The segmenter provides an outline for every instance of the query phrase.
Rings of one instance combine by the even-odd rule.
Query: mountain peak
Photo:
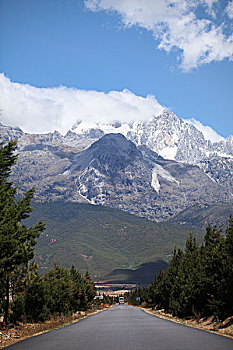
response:
[[[95,156],[96,157],[100,156],[100,154],[105,156],[108,155],[112,158],[121,158],[121,160],[125,163],[135,159],[135,157],[140,156],[141,156],[141,153],[133,142],[129,140],[123,135],[119,133],[112,133],[104,135],[101,139],[100,139],[91,145],[90,149],[94,150]]]
[[[141,157],[142,155],[140,151],[133,142],[129,140],[123,135],[119,133],[106,134],[102,138],[95,142],[87,149],[83,151],[76,156],[75,161],[70,170],[71,171],[81,170],[94,165],[97,169],[101,163],[101,172],[114,172],[121,169],[125,168],[129,164],[135,161],[135,159]]]
[[[105,134],[103,137],[94,143],[93,143],[91,147],[96,147],[100,145],[103,145],[109,147],[116,147],[116,152],[120,152],[123,149],[137,149],[137,148],[134,143],[126,138],[123,134],[119,133],[108,133],[110,134]],[[108,149],[105,151],[109,151]]]

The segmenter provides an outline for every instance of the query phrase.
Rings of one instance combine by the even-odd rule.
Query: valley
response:
[[[201,218],[200,212],[188,212],[186,216],[187,222],[166,222],[156,223],[120,210],[102,206],[96,206],[89,204],[62,202],[48,202],[40,203],[34,201],[32,205],[34,209],[29,218],[25,221],[26,225],[32,225],[41,219],[46,223],[46,230],[39,238],[35,250],[35,260],[39,265],[40,273],[44,273],[56,263],[69,267],[73,264],[84,274],[88,269],[96,281],[107,283],[122,283],[147,284],[153,281],[155,273],[159,273],[160,269],[164,270],[169,262],[175,246],[183,248],[188,235],[192,232],[200,244],[206,231],[204,225],[199,226],[199,221],[195,219],[195,215]],[[218,210],[212,208],[216,218],[210,224],[227,224],[232,206],[224,206],[221,211],[219,205]]]
[[[35,257],[42,274],[56,262],[68,267],[75,264],[83,274],[88,269],[96,281],[118,283],[150,283],[159,271],[166,268],[175,245],[182,248],[189,233],[193,232],[200,243],[207,225],[221,225],[225,228],[233,208],[233,156],[232,135],[227,139],[209,140],[199,129],[165,110],[160,116],[153,117],[150,121],[127,124],[117,121],[110,124],[98,124],[90,126],[79,120],[65,136],[58,132],[43,134],[28,134],[17,128],[0,125],[0,133],[5,141],[12,139],[18,139],[18,163],[13,167],[12,178],[20,195],[34,185],[35,192],[33,205],[35,209],[28,221],[29,225],[42,218],[48,227],[38,240]]]
[[[192,228],[190,226],[170,223],[155,223],[119,210],[101,206],[95,206],[88,204],[57,202],[41,203],[33,202],[34,210],[26,221],[26,225],[31,225],[41,219],[46,223],[46,230],[38,240],[35,251],[35,259],[38,264],[42,273],[52,266],[54,262],[61,264],[68,267],[75,264],[83,274],[88,269],[95,280],[116,281],[119,273],[114,272],[112,276],[105,276],[117,269],[132,269],[139,268],[138,276],[134,277],[135,272],[129,270],[121,271],[120,280],[126,283],[130,281],[139,282],[146,271],[144,278],[149,280],[153,279],[155,271],[159,272],[160,268],[165,268],[173,251],[174,245],[182,247]],[[202,240],[205,231],[197,229],[195,233],[198,241]],[[144,267],[139,265],[152,262],[152,270],[149,264]]]

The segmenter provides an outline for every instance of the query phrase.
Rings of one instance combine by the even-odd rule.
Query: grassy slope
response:
[[[49,203],[33,203],[34,210],[27,221],[27,225],[31,225],[42,218],[46,225],[47,229],[39,239],[37,244],[35,257],[41,268],[45,269],[51,266],[55,262],[67,266],[71,266],[72,262],[83,273],[87,268],[95,277],[102,276],[116,269],[133,268],[143,263],[155,261],[160,258],[165,261],[168,261],[175,245],[182,247],[191,229],[187,226],[169,223],[154,223],[122,211],[105,207],[85,204],[57,202],[51,202]],[[203,238],[204,231],[195,231],[199,241]]]

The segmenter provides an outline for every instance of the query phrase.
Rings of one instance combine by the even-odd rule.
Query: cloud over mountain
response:
[[[93,11],[102,11],[115,12],[119,14],[125,27],[139,26],[152,32],[154,37],[158,44],[158,48],[162,49],[168,52],[175,49],[179,52],[178,60],[181,60],[181,66],[184,71],[188,71],[201,65],[209,63],[213,61],[221,61],[226,58],[233,60],[233,37],[231,20],[233,15],[233,1],[202,0],[116,0],[86,0],[85,4],[87,8]]]
[[[0,74],[0,87],[1,95],[0,106],[2,110],[1,120],[5,125],[18,126],[26,132],[37,133],[44,133],[56,130],[64,134],[70,129],[77,120],[82,120],[89,123],[107,123],[116,120],[131,122],[138,120],[143,121],[161,113],[163,109],[154,96],[150,95],[144,97],[138,96],[126,89],[122,91],[111,91],[107,93],[91,90],[81,90],[62,86],[53,88],[37,88],[27,84],[12,83],[4,74]]]
[[[218,134],[209,126],[204,125],[200,122],[196,120],[193,118],[189,119],[184,119],[185,122],[194,125],[196,128],[197,129],[202,132],[203,135],[206,140],[210,140],[212,142],[218,142],[224,140],[224,138]]]
[[[161,114],[164,109],[153,95],[149,95],[146,97],[138,96],[126,89],[122,91],[111,91],[107,93],[91,90],[80,90],[63,86],[52,88],[37,88],[27,84],[12,83],[4,74],[0,74],[0,106],[1,112],[0,121],[5,125],[16,127],[20,127],[24,132],[33,133],[47,133],[56,130],[65,135],[78,121],[83,121],[88,128],[95,127],[96,123],[107,124],[117,120],[122,122],[129,123],[136,121],[143,122]],[[219,135],[209,126],[205,126],[193,118],[191,119],[184,119],[184,121],[194,125],[197,129],[201,131],[205,137],[213,142],[224,139]]]

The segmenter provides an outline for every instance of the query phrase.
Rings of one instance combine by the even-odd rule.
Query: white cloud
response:
[[[104,11],[117,12],[121,17],[123,24],[127,27],[137,25],[151,31],[158,42],[158,47],[168,52],[175,48],[181,51],[181,66],[185,72],[204,64],[214,61],[220,61],[226,58],[233,61],[233,38],[232,29],[218,14],[223,12],[223,7],[227,12],[229,17],[232,18],[232,4],[222,0],[122,0],[86,0],[85,4],[87,8],[93,11]],[[197,13],[201,8],[202,17],[198,18]],[[227,28],[230,34],[225,34]]]
[[[205,139],[208,140],[210,140],[212,142],[218,142],[224,140],[224,138],[215,132],[211,127],[203,125],[202,123],[198,121],[193,118],[189,119],[182,119],[186,122],[193,125],[203,134]]]
[[[82,125],[91,125],[107,123],[118,120],[122,122],[144,121],[149,119],[162,113],[164,107],[160,105],[154,96],[150,95],[146,97],[137,96],[128,90],[118,91],[111,91],[107,93],[92,90],[88,91],[69,88],[62,86],[54,88],[37,88],[27,84],[12,83],[4,74],[0,74],[0,122],[7,126],[20,127],[24,132],[35,133],[42,133],[53,132],[55,129],[64,134],[79,120],[83,121]],[[206,126],[194,119],[184,119],[184,121],[194,125],[197,129],[201,131],[206,139],[215,142],[225,139],[219,135],[210,127]]]
[[[95,91],[88,91],[65,87],[47,88],[38,88],[28,85],[16,83],[12,83],[4,74],[0,74],[0,108],[2,112],[0,120],[3,124],[22,128],[23,131],[31,133],[44,133],[56,130],[64,134],[80,119],[89,123],[104,123],[116,120],[128,122],[132,122],[136,120],[144,120],[149,119],[154,115],[159,115],[164,109],[158,102],[154,96],[149,95],[145,97],[138,96],[127,90],[119,91],[111,91],[107,93]]]
[[[226,8],[226,12],[229,18],[232,19],[233,19],[233,1],[232,1],[230,2],[229,2],[228,6]]]

